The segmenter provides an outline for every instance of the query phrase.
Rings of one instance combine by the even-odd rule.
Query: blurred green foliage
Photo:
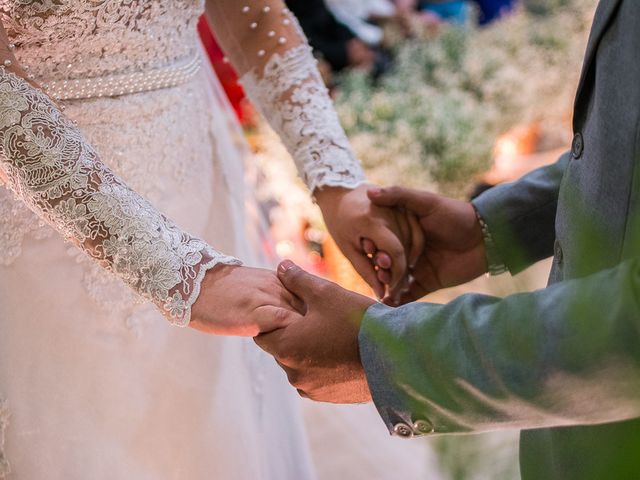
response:
[[[336,104],[342,122],[372,182],[427,188],[455,196],[462,196],[475,176],[490,167],[496,138],[511,127],[524,123],[543,123],[555,128],[559,123],[568,128],[571,109],[589,28],[596,0],[531,0],[514,14],[484,29],[447,27],[438,35],[406,41],[397,46],[395,67],[375,82],[362,72],[350,72],[342,77]]]

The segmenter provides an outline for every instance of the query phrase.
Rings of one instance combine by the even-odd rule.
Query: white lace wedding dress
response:
[[[0,0],[0,13],[8,37],[0,56],[0,165],[0,261],[0,478],[24,480],[127,479],[306,479],[314,476],[296,394],[271,358],[259,351],[251,339],[209,336],[171,325],[187,325],[205,271],[218,263],[262,264],[256,221],[248,220],[243,185],[244,145],[242,135],[210,70],[203,64],[195,27],[205,0]],[[216,0],[207,7],[217,35],[240,72],[249,95],[282,138],[311,189],[325,185],[355,186],[365,178],[349,149],[305,41],[280,0],[240,3],[228,0]],[[40,83],[41,91],[25,80]]]

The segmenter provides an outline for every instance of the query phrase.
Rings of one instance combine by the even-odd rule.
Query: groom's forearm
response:
[[[375,305],[367,311],[360,333],[360,352],[373,398],[388,428],[416,433],[415,422],[428,422],[437,434],[510,428],[528,429],[568,425],[604,423],[640,417],[640,259],[633,259],[613,268],[582,279],[563,282],[536,292],[515,295],[502,299],[480,295],[465,295],[446,305],[415,303],[396,309]]]
[[[504,263],[511,273],[515,274],[537,261],[552,255],[555,236],[555,221],[560,184],[571,153],[567,152],[554,164],[537,169],[516,182],[497,186],[485,192],[472,202],[474,206],[488,227],[496,249]]]

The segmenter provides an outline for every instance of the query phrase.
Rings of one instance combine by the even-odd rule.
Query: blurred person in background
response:
[[[312,47],[331,67],[334,72],[338,72],[346,68],[359,68],[370,71],[376,74],[385,68],[388,61],[386,56],[379,50],[368,44],[360,38],[349,28],[337,20],[327,6],[324,0],[287,0],[286,4],[297,18]]]
[[[389,0],[326,0],[326,4],[336,19],[345,25],[363,41],[372,47],[376,47],[382,44],[384,34],[383,30],[377,23],[393,19],[397,13],[394,4]]]
[[[462,0],[427,0],[418,0],[415,5],[420,12],[432,14],[447,22],[461,25],[466,24],[469,19],[469,2]]]
[[[474,0],[479,9],[479,14],[478,21],[480,25],[486,25],[508,13],[513,9],[516,4],[516,0]]]
[[[513,7],[515,0],[475,0],[471,1],[461,0],[395,0],[395,4],[400,15],[405,17],[419,12],[427,24],[435,21],[444,21],[456,24],[464,24],[468,22],[470,18],[470,7],[475,4],[478,9],[478,24],[485,25],[498,18],[510,11]]]

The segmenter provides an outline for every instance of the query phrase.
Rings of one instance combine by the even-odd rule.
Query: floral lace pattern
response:
[[[198,75],[194,80],[177,87],[120,97],[64,102],[66,115],[77,123],[85,138],[95,149],[103,161],[134,190],[148,200],[159,210],[179,219],[181,224],[203,235],[200,220],[194,221],[184,214],[189,200],[176,206],[175,192],[207,188],[211,181],[211,176],[227,178],[219,163],[223,160],[217,150],[216,143],[206,140],[215,136],[218,114],[212,109],[207,90],[209,86],[204,75]],[[71,262],[82,267],[82,286],[95,305],[112,314],[113,322],[109,327],[111,331],[124,329],[139,334],[141,326],[150,323],[148,311],[153,305],[143,305],[143,301],[115,275],[106,273],[103,268],[70,244],[66,250]],[[6,188],[0,187],[0,266],[9,266],[20,259],[23,241],[48,239],[57,236],[55,231],[40,219]],[[227,190],[224,195],[234,195]],[[229,188],[225,180],[223,186]]]
[[[16,46],[15,55],[22,65],[28,67],[40,82],[105,76],[111,74],[136,72],[171,64],[177,60],[192,57],[197,49],[196,23],[204,8],[204,0],[174,0],[168,1],[126,0],[0,0],[0,14],[9,37]]]
[[[100,161],[96,153],[77,129],[44,94],[13,74],[0,69],[0,164],[14,193],[41,217],[92,257],[123,280],[141,295],[155,302],[171,322],[180,325],[188,325],[191,307],[199,293],[199,286],[206,270],[219,263],[239,263],[235,259],[219,254],[204,242],[187,234],[159,213],[145,200],[130,189]]]
[[[327,90],[317,69],[317,63],[311,53],[310,47],[306,43],[288,50],[283,54],[275,54],[270,58],[261,74],[252,69],[241,78],[249,96],[263,115],[277,132],[295,161],[301,176],[311,191],[322,186],[339,186],[354,188],[365,182],[365,176],[359,163],[352,152],[345,134],[340,124]],[[269,107],[278,104],[278,109]]]

